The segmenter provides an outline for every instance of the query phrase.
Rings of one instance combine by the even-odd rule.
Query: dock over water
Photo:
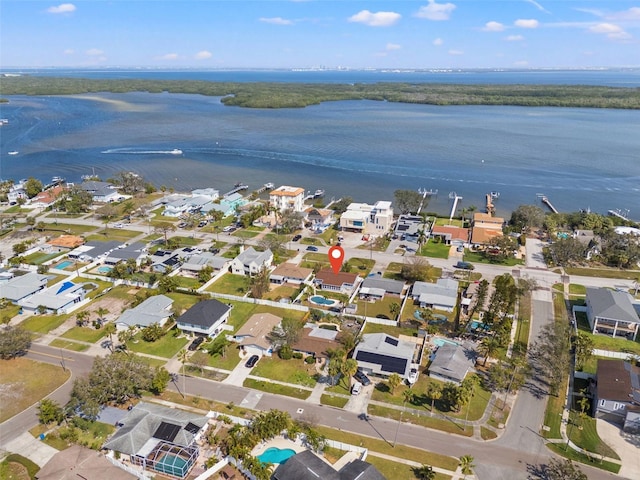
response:
[[[541,201],[544,204],[554,213],[558,214],[559,212],[558,211],[551,202],[546,195],[542,194],[537,194],[537,196]]]

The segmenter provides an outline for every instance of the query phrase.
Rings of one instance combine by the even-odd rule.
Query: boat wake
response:
[[[167,155],[179,155],[183,154],[183,151],[179,149],[165,150],[138,150],[126,148],[118,148],[116,149],[110,149],[100,152],[103,154],[115,154],[138,155],[160,154]]]

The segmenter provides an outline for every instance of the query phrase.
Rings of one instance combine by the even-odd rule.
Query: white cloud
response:
[[[493,21],[488,21],[482,29],[483,31],[492,32],[500,32],[504,30],[505,28],[503,24],[499,22]]]
[[[105,53],[101,50],[96,48],[94,48],[87,50],[85,53],[90,56],[100,56],[104,54]]]
[[[459,56],[464,54],[464,52],[460,50],[450,49],[448,52],[449,55]]]
[[[439,4],[434,1],[436,0],[428,0],[429,4],[426,6],[422,6],[415,15],[416,17],[431,20],[437,21],[448,20],[453,12],[456,8],[456,5],[452,3],[447,3]]]
[[[387,43],[386,48],[387,52],[388,51],[398,50],[401,49],[401,45],[392,43]]]
[[[279,17],[273,17],[269,18],[261,17],[259,20],[260,22],[272,24],[277,25],[293,25],[293,21]]]
[[[640,20],[640,7],[632,7],[627,10],[613,13],[605,17],[609,19],[621,21],[625,21]]]
[[[531,29],[538,28],[539,24],[538,20],[532,19],[519,19],[514,22],[515,26],[522,28],[526,28]]]
[[[433,40],[432,44],[435,46],[439,46],[443,45],[444,42],[442,38],[437,38]]]
[[[524,40],[524,37],[521,35],[510,35],[504,38],[506,39],[504,40],[512,42],[515,41],[520,41]]]
[[[171,60],[169,61],[177,60],[179,57],[179,55],[175,53],[169,53],[159,57],[159,59],[164,60]]]
[[[537,1],[533,0],[525,0],[526,2],[531,4],[533,5],[539,10],[546,13],[551,13],[547,10],[540,4]]]
[[[57,14],[71,13],[75,11],[77,7],[73,4],[69,3],[65,3],[57,6],[53,6],[48,8],[47,11],[48,13]]]
[[[211,58],[213,56],[211,52],[204,50],[195,54],[195,59],[199,60],[203,60]]]
[[[369,26],[380,27],[384,27],[394,25],[401,18],[400,14],[393,12],[376,12],[374,13],[367,10],[362,10],[348,19],[349,22],[356,23],[361,23]]]
[[[593,33],[602,34],[606,35],[608,38],[616,40],[625,40],[631,38],[631,35],[619,26],[611,23],[600,23],[589,27],[588,30]]]

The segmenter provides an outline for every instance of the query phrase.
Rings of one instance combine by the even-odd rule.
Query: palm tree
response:
[[[459,467],[460,467],[465,477],[464,478],[468,475],[472,473],[472,469],[476,466],[473,464],[474,458],[474,457],[470,455],[465,455],[461,457],[460,458],[459,463]]]
[[[106,309],[102,307],[99,307],[96,311],[96,312],[101,323],[104,323],[104,316],[110,312]]]
[[[418,480],[431,480],[435,479],[436,472],[433,470],[432,466],[426,465],[421,465],[423,466],[413,468],[413,472]]]
[[[114,333],[116,333],[117,329],[115,324],[111,322],[105,325],[104,331],[109,337],[109,347],[112,353],[113,353],[114,349],[113,345],[113,341],[112,337]]]
[[[188,355],[188,351],[187,350],[183,348],[178,353],[178,360],[182,363],[183,387],[182,395],[183,399],[184,399],[186,395],[186,384],[185,365],[189,357]]]
[[[388,381],[388,383],[392,393],[392,395],[395,394],[395,391],[398,386],[402,383],[402,379],[399,374],[395,373],[393,373],[389,376]]]
[[[408,388],[402,392],[404,404],[408,403],[412,403],[415,397],[415,395],[412,389]]]
[[[76,314],[76,323],[80,326],[85,326],[86,323],[89,316],[89,312],[85,311],[81,311]]]
[[[482,340],[479,346],[478,350],[480,354],[484,356],[483,366],[485,366],[487,362],[488,358],[492,357],[497,351],[500,347],[499,341],[494,337],[487,337]]]
[[[352,358],[345,360],[342,365],[341,372],[347,378],[349,378],[356,373],[358,369],[358,365],[356,360]]]
[[[417,232],[417,243],[418,247],[417,252],[420,252],[422,247],[426,242],[427,240],[427,236],[423,227]]]
[[[427,394],[431,401],[431,415],[433,415],[435,401],[440,399],[442,396],[442,387],[438,384],[434,382],[430,382],[427,389]]]
[[[126,344],[134,338],[136,327],[132,325],[126,330],[123,330],[118,333],[118,339],[121,344],[122,348],[123,346],[126,351],[127,346]]]
[[[401,306],[396,302],[394,302],[389,305],[389,310],[392,317],[392,319],[396,319],[400,312]]]

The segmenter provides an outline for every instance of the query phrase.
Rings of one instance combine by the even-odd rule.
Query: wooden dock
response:
[[[537,194],[537,196],[541,201],[544,204],[554,213],[556,214],[560,213],[558,211],[550,201],[548,197],[546,195],[542,194]]]
[[[235,188],[224,194],[223,197],[227,197],[233,194],[241,191],[246,190],[249,188],[248,185],[240,184],[236,184]]]
[[[491,194],[492,193],[487,193],[486,196],[486,213],[492,215],[496,214],[495,213],[495,206],[493,203],[493,198]]]

